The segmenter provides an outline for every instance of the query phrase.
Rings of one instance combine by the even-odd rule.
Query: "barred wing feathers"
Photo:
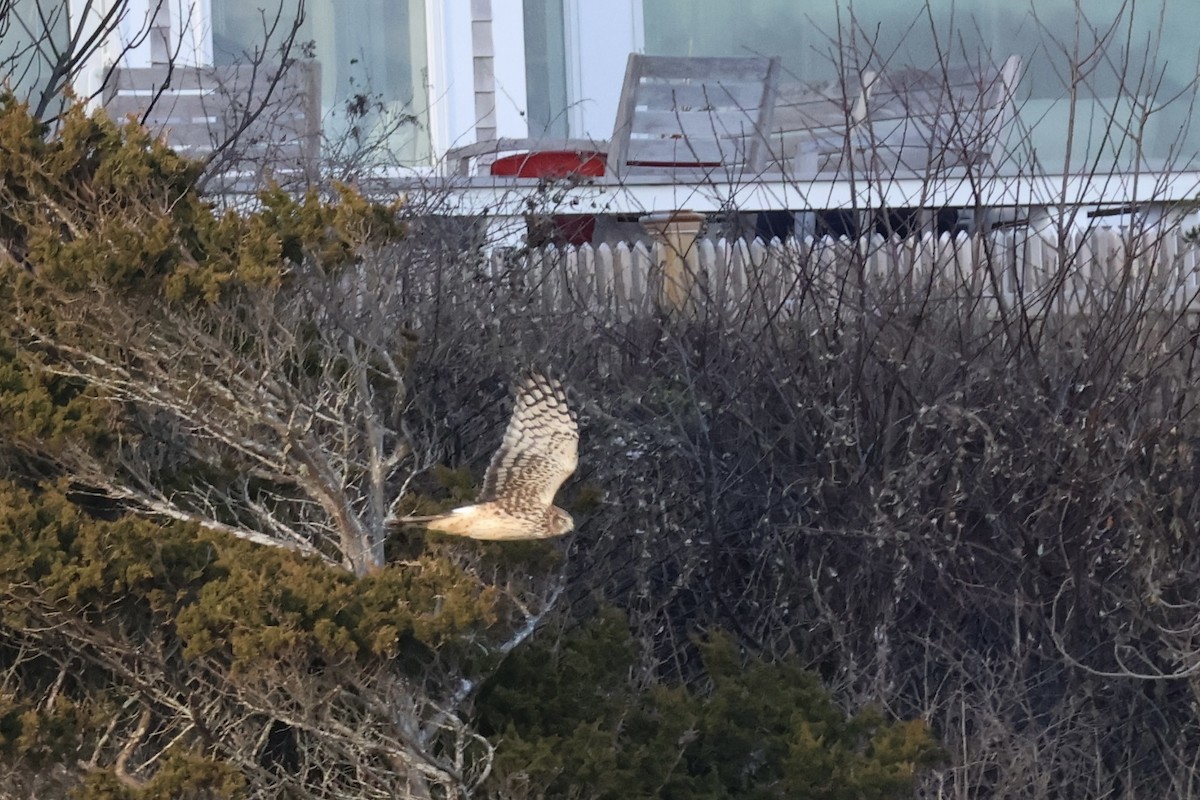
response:
[[[513,412],[501,443],[487,470],[478,502],[494,502],[504,510],[519,516],[543,512],[552,505],[556,493],[563,483],[576,470],[579,435],[576,415],[569,407],[564,389],[558,381],[536,373],[526,373],[518,386]]]

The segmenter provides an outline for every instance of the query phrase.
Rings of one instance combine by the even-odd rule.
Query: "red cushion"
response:
[[[593,177],[605,175],[605,154],[596,152],[551,151],[521,153],[501,158],[492,163],[490,170],[492,176],[540,177],[561,178],[572,174]]]

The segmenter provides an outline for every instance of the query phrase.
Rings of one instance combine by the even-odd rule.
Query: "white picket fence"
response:
[[[585,312],[623,321],[665,310],[695,314],[788,316],[831,306],[869,308],[885,302],[962,302],[995,316],[1018,312],[1027,315],[1078,314],[1121,307],[1176,313],[1200,311],[1200,250],[1180,232],[1132,234],[1114,229],[1099,229],[1062,238],[1017,231],[885,239],[878,236],[854,240],[824,238],[789,241],[699,240],[682,259],[682,294],[667,292],[670,255],[661,244],[550,247],[533,251],[492,251],[483,264],[487,279],[520,292],[545,312]]]

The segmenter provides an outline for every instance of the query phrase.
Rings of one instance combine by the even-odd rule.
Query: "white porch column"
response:
[[[606,140],[611,136],[622,86],[628,53],[644,51],[643,0],[611,0],[601,3],[594,0],[564,0],[565,47],[566,51],[569,125],[570,137]]]

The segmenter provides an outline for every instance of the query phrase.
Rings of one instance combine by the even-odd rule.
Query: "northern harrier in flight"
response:
[[[431,530],[483,540],[517,540],[547,538],[566,534],[574,529],[573,519],[565,510],[553,505],[555,495],[562,484],[576,469],[579,434],[576,415],[569,407],[563,386],[556,380],[532,372],[526,374],[518,384],[513,412],[499,448],[491,459],[477,503],[434,516],[393,518],[392,523],[423,523]]]

